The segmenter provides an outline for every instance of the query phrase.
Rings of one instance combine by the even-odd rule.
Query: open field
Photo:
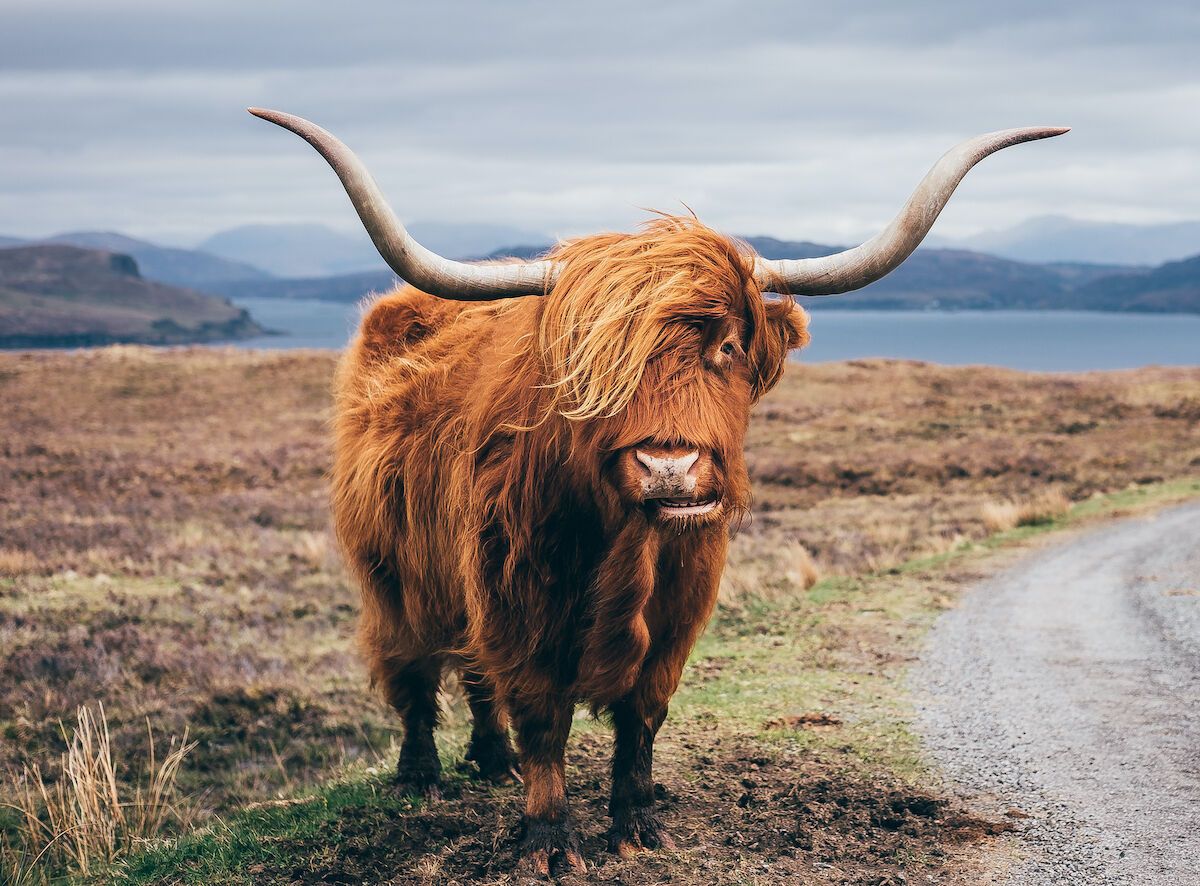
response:
[[[497,880],[510,864],[518,794],[455,782],[456,797],[429,809],[381,793],[372,768],[390,769],[396,723],[367,690],[350,642],[356,599],[329,541],[325,497],[327,394],[334,359],[326,354],[114,348],[71,354],[0,354],[0,773],[0,803],[13,793],[21,766],[38,763],[51,780],[77,707],[103,702],[122,779],[131,779],[144,766],[146,717],[158,733],[197,741],[180,771],[177,805],[201,824],[216,813],[229,822],[163,854],[142,856],[128,872],[133,882],[173,883],[172,869],[191,870],[189,882],[269,882],[318,882],[335,870],[359,880],[442,883]],[[1007,529],[1009,538],[1092,512],[1196,494],[1200,463],[1200,368],[1064,376],[872,361],[795,367],[758,409],[748,440],[756,510],[734,543],[717,620],[697,650],[663,733],[657,774],[682,851],[637,867],[607,861],[597,875],[616,882],[772,882],[787,872],[818,882],[885,883],[953,878],[977,863],[975,849],[1005,827],[1003,817],[972,814],[941,798],[918,760],[898,683],[917,631],[952,600],[955,587],[987,567],[979,542]],[[580,719],[571,757],[577,808],[592,864],[600,861],[606,728]],[[442,752],[461,758],[464,715],[452,705]],[[318,782],[340,772],[310,803],[270,804]],[[17,818],[0,811],[0,826],[15,840]]]

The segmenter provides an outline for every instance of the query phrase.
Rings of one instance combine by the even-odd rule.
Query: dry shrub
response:
[[[318,532],[306,530],[301,530],[294,533],[294,546],[291,554],[296,560],[313,570],[318,570],[331,567],[334,562],[330,535],[326,532]]]
[[[168,822],[184,823],[185,818],[176,802],[175,781],[183,761],[196,744],[187,742],[186,731],[182,740],[172,740],[165,758],[158,760],[152,731],[147,721],[148,757],[146,778],[129,793],[122,785],[113,755],[108,723],[102,705],[96,715],[87,706],[78,709],[77,725],[69,740],[57,778],[48,779],[39,766],[27,767],[12,781],[19,815],[18,847],[7,847],[0,876],[17,883],[49,883],[69,873],[89,876],[140,844],[159,836]]]
[[[38,564],[37,559],[31,554],[25,551],[7,548],[0,548],[0,577],[15,577],[34,570]]]
[[[1028,498],[985,503],[981,510],[981,517],[986,527],[992,532],[1004,532],[1020,526],[1039,525],[1049,523],[1066,514],[1070,506],[1070,501],[1060,489],[1050,489]]]
[[[784,574],[789,581],[805,589],[811,588],[821,579],[820,571],[815,561],[807,549],[797,542],[788,542],[782,548],[779,558],[785,569]]]
[[[981,509],[981,518],[986,528],[991,532],[1004,532],[1017,527],[1020,508],[1017,502],[1009,501],[992,501],[984,503]]]
[[[815,561],[803,545],[794,540],[780,541],[757,536],[737,536],[731,544],[724,573],[722,577],[719,600],[725,606],[737,607],[748,598],[773,599],[810,588],[820,580],[820,571]]]

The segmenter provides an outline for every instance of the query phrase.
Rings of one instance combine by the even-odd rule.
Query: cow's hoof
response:
[[[402,780],[398,779],[392,783],[390,790],[392,795],[398,798],[414,798],[423,800],[428,803],[441,800],[443,796],[441,786],[439,782],[432,783]]]
[[[617,854],[623,859],[630,859],[641,851],[662,849],[671,850],[676,848],[674,841],[666,831],[658,817],[651,808],[636,808],[615,815],[613,824],[608,835],[608,849]]]
[[[517,784],[522,782],[519,770],[515,765],[507,766],[485,767],[477,764],[477,768],[472,777],[477,780],[497,785],[510,785]]]
[[[442,796],[440,773],[421,769],[399,768],[391,784],[391,793],[397,797],[414,797],[430,802],[440,800]]]
[[[473,739],[466,754],[466,760],[475,764],[471,777],[496,784],[513,784],[521,781],[517,759],[506,738],[498,736],[493,739],[487,740]]]
[[[569,822],[531,822],[527,820],[517,868],[518,875],[540,879],[547,879],[567,873],[584,874],[587,870],[574,829]]]

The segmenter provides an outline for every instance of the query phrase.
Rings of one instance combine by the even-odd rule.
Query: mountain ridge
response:
[[[1200,292],[1200,266],[1190,284],[1192,266],[1184,262],[1170,277],[1169,285],[1153,275],[1160,269],[1070,262],[1044,264],[1026,263],[968,250],[921,247],[893,273],[862,289],[834,299],[805,300],[806,307],[885,310],[970,309],[1087,310],[1168,312],[1174,310],[1200,312]],[[231,298],[301,298],[354,303],[372,293],[388,291],[397,284],[397,277],[388,270],[327,277],[233,281],[219,287],[220,293]],[[759,254],[768,259],[818,257],[839,251],[845,247],[759,236],[742,238]],[[550,245],[527,245],[501,249],[481,258],[485,261],[508,257],[530,260],[544,253]],[[1141,295],[1142,285],[1158,286],[1154,297]],[[1119,287],[1103,285],[1109,278],[1123,280]]]
[[[1123,265],[1155,265],[1178,260],[1200,253],[1200,220],[1158,224],[1133,224],[1084,220],[1061,215],[1035,216],[1008,228],[985,231],[962,238],[938,238],[937,243],[942,246],[970,249],[1020,261],[1043,263],[1070,261],[1107,263]]]
[[[841,308],[904,309],[1074,309],[1156,311],[1195,311],[1200,287],[1200,271],[1186,260],[1151,266],[1071,261],[1027,262],[958,247],[924,246],[916,251],[897,271],[862,290],[830,301],[818,300],[806,302],[812,306],[836,305]],[[151,261],[137,260],[146,278],[171,284],[180,280],[179,262],[197,257],[206,277],[188,287],[230,298],[297,298],[355,302],[372,292],[387,291],[396,285],[396,276],[386,268],[364,235],[364,253],[371,256],[371,269],[333,275],[274,277],[261,268],[212,255],[165,247],[110,232],[77,232],[58,235],[48,240],[116,247],[131,245],[150,253]],[[830,254],[845,247],[804,241],[790,241],[768,236],[743,237],[763,258],[805,258]],[[535,258],[550,248],[550,243],[527,241],[523,244],[472,254],[475,259],[490,260],[504,257]],[[309,229],[320,238],[330,230],[318,225]],[[294,256],[296,247],[284,245],[284,253]],[[194,268],[183,277],[196,280]],[[7,238],[0,238],[1,251]]]

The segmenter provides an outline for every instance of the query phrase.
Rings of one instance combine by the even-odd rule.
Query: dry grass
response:
[[[1031,497],[1013,501],[986,502],[981,509],[981,518],[986,528],[991,532],[1004,532],[1019,526],[1039,525],[1050,523],[1066,514],[1072,502],[1059,489],[1050,489]]]
[[[89,707],[80,707],[75,728],[54,778],[49,780],[39,765],[26,766],[19,776],[12,779],[16,801],[10,805],[20,817],[14,846],[5,840],[0,874],[15,884],[45,884],[66,873],[87,876],[162,834],[166,825],[187,820],[175,804],[176,777],[188,753],[195,747],[186,740],[172,740],[164,758],[158,759],[152,730],[147,722],[147,766],[144,780],[125,778],[119,776],[107,720],[102,705],[94,715]]]
[[[1095,494],[1200,473],[1200,413],[1194,408],[1200,369],[1187,367],[1073,374],[1031,374],[989,367],[947,367],[900,361],[873,360],[790,368],[779,387],[760,404],[751,426],[747,456],[754,482],[756,511],[752,530],[800,541],[813,555],[824,574],[847,575],[888,568],[915,557],[940,553],[963,539],[976,539],[991,531],[981,513],[986,502],[1029,500],[1055,488],[1073,502]]]
[[[122,348],[69,353],[0,354],[0,649],[0,772],[56,760],[71,747],[57,724],[81,706],[103,700],[118,783],[146,764],[145,716],[170,735],[190,729],[197,745],[178,774],[179,790],[198,797],[198,815],[228,811],[311,782],[344,761],[371,757],[396,734],[395,719],[369,692],[352,643],[356,598],[330,543],[326,497],[328,394],[334,358],[323,353]],[[1075,502],[1100,492],[1200,473],[1200,369],[1170,368],[1074,375],[1033,375],[988,368],[947,368],[891,360],[794,367],[754,413],[746,450],[756,497],[753,517],[733,541],[720,602],[731,618],[756,600],[799,596],[817,578],[885,571],[914,557],[937,554],[995,530],[982,513],[988,503],[1029,501],[1054,488]],[[18,785],[0,782],[0,803],[16,801]],[[47,786],[60,783],[59,765],[41,767]],[[833,637],[829,647],[863,639]],[[12,826],[0,814],[0,836]]]
[[[38,564],[36,558],[29,552],[0,547],[0,577],[15,577],[34,570]]]
[[[719,601],[723,607],[734,608],[751,599],[768,601],[811,588],[820,578],[819,568],[807,550],[796,541],[770,542],[761,536],[738,536],[731,544],[725,571],[722,577]]]

